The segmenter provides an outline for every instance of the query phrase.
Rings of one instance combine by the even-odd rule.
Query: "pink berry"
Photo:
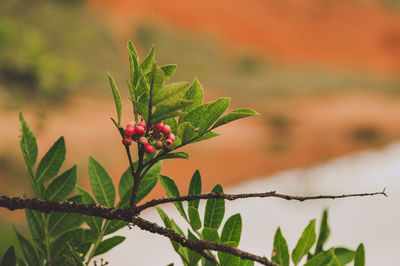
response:
[[[161,121],[156,124],[155,125],[155,130],[159,132],[162,130],[163,126],[163,121]]]
[[[135,135],[136,135],[140,136],[145,134],[145,130],[142,126],[138,125],[140,126],[135,127],[135,130],[134,128]]]
[[[169,135],[171,133],[171,129],[169,125],[165,125],[162,127],[162,131],[165,135]]]
[[[166,145],[171,147],[173,143],[174,142],[170,139],[166,139],[165,142]]]
[[[144,127],[142,128],[146,128],[146,122],[145,121],[141,121],[141,123],[140,121],[138,125]]]
[[[158,150],[162,149],[163,145],[164,144],[160,141],[156,141],[154,144],[154,147]]]
[[[168,139],[171,139],[169,140],[174,141],[176,137],[175,136],[172,132],[168,137]]]
[[[148,139],[145,137],[141,137],[139,140],[140,144],[144,145],[144,146],[148,145]]]
[[[151,145],[146,145],[145,148],[145,152],[150,154],[154,152],[154,147]]]
[[[131,121],[127,123],[127,128],[132,127],[130,128],[135,128],[136,126],[136,122],[135,121]]]
[[[134,135],[135,131],[133,127],[127,127],[124,132],[125,136],[130,137]]]
[[[129,137],[124,137],[122,141],[123,145],[127,146],[131,145],[132,141],[133,140]]]

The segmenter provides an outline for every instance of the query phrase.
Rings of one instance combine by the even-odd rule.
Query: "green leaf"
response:
[[[231,254],[222,252],[218,252],[218,256],[220,264],[222,266],[238,265],[240,260],[240,258]],[[226,241],[228,242],[223,242],[226,246],[227,245],[235,247],[236,243],[233,241]],[[222,242],[222,240],[220,241]]]
[[[183,122],[185,123],[181,123],[178,127],[177,132],[178,137],[182,140],[182,143],[189,143],[192,138],[195,132],[195,130],[193,126],[188,122]]]
[[[15,266],[16,264],[16,257],[15,252],[13,246],[12,246],[8,248],[8,249],[4,255],[1,262],[0,266]]]
[[[115,232],[128,225],[127,224],[125,221],[117,220],[111,220],[110,219],[109,224],[104,234],[105,235],[107,235]]]
[[[210,105],[210,103],[205,103],[190,111],[179,120],[179,123],[186,122],[190,122],[195,129],[197,129],[200,125],[202,117],[205,113]]]
[[[164,154],[158,157],[159,160],[172,159],[189,159],[190,155],[184,152],[177,152],[175,153],[170,153]]]
[[[199,170],[196,170],[192,177],[191,181],[189,186],[188,195],[196,195],[201,194],[202,187],[201,176]],[[194,207],[192,208],[198,209],[198,208],[200,201],[198,198],[197,200],[189,201],[188,204],[189,207]]]
[[[161,185],[163,186],[165,190],[167,195],[171,198],[175,197],[179,197],[180,195],[178,188],[175,183],[172,179],[166,176],[162,175],[159,176],[159,177]],[[178,201],[179,202],[173,202],[176,207],[181,215],[186,219],[184,220],[188,220],[188,219],[184,210],[182,202]]]
[[[167,79],[168,79],[175,73],[177,66],[176,64],[168,64],[170,65],[165,65],[160,67],[164,74],[166,78]]]
[[[220,134],[212,132],[213,131],[209,131],[207,132],[200,137],[190,142],[193,143],[194,143],[209,139],[215,137],[219,136]]]
[[[202,231],[202,236],[203,240],[213,242],[220,242],[220,240],[219,235],[217,230],[213,228],[204,227]]]
[[[251,109],[246,108],[242,109],[238,109],[231,112],[230,113],[223,116],[217,120],[217,121],[212,128],[213,129],[225,124],[226,124],[235,120],[237,120],[245,117],[258,115],[260,114],[255,111]]]
[[[103,221],[104,220],[100,217],[98,217],[85,215],[83,216],[85,221],[91,229],[100,234]],[[96,204],[95,200],[92,197],[87,191],[83,189],[78,186],[76,186],[76,191],[77,195],[81,195],[82,197],[82,202],[88,204]]]
[[[113,78],[110,73],[108,73],[108,77],[112,91],[117,112],[118,118],[118,126],[119,126],[121,122],[122,108],[122,102],[119,91],[117,87]]]
[[[154,63],[152,67],[152,68],[151,72],[147,74],[149,85],[150,91],[153,99],[164,90],[163,83],[164,83],[166,79],[163,72],[162,71],[159,66],[155,63]],[[154,100],[152,100],[152,103],[154,103]]]
[[[194,208],[190,206],[188,207],[188,211],[189,221],[191,226],[195,231],[201,228],[202,225],[201,224],[200,216],[198,211],[199,210]]]
[[[38,183],[43,183],[52,178],[56,175],[65,159],[65,155],[66,151],[65,142],[63,136],[57,140],[49,150],[44,156],[40,162],[36,174],[36,179]]]
[[[19,117],[21,128],[20,146],[24,157],[25,162],[29,169],[32,169],[36,161],[38,153],[38,149],[35,136],[29,128],[23,117],[22,112],[21,114],[20,112]]]
[[[128,43],[128,49],[137,60],[139,60],[139,59],[136,49],[131,40],[129,40]]]
[[[286,241],[281,232],[281,231],[279,226],[275,234],[273,246],[273,250],[272,261],[279,264],[283,266],[288,266],[289,264],[289,254],[288,247]]]
[[[242,259],[240,259],[239,266],[254,266],[254,261]]]
[[[128,50],[130,66],[130,70],[131,82],[135,88],[139,79],[139,69],[138,58],[136,50],[132,42],[130,40],[128,43]]]
[[[177,128],[178,126],[177,122],[175,118],[170,118],[165,120],[164,119],[164,124],[169,125],[171,129],[172,134],[173,133],[176,133],[177,132]]]
[[[85,215],[80,214],[76,214],[63,212],[59,212],[55,211],[50,213],[48,224],[48,234],[53,237],[56,237],[66,232],[71,231],[80,227],[83,222],[83,216]],[[67,199],[68,201],[77,202],[81,202],[82,200],[82,196],[78,195]]]
[[[152,99],[153,106],[157,106],[157,104],[161,103],[161,102],[166,105],[173,104],[183,98],[184,95],[188,88],[188,84],[185,82],[176,82],[178,83],[173,83],[169,84],[154,92]]]
[[[332,258],[331,250],[330,250],[323,252],[319,253],[307,262],[304,266],[318,266],[327,265],[330,261]]]
[[[357,248],[354,257],[354,266],[364,266],[365,264],[365,258],[364,245],[361,243]]]
[[[221,242],[225,243],[226,242],[234,242],[233,246],[237,247],[239,244],[241,235],[242,225],[241,215],[239,213],[232,216],[226,221],[222,231],[221,238]]]
[[[330,232],[330,230],[327,220],[328,222],[328,210],[326,209],[324,209],[321,220],[320,228],[317,242],[315,252],[315,254],[317,254],[323,251],[323,246],[327,240],[329,236]]]
[[[180,99],[168,105],[163,103],[158,104],[156,109],[153,114],[152,124],[154,124],[162,120],[168,119],[169,118],[173,118],[179,115],[181,113],[178,111],[189,105],[193,102],[192,101],[183,99]]]
[[[92,189],[95,197],[98,202],[102,205],[109,207],[113,207],[115,199],[115,189],[112,181],[110,177],[106,171],[93,157],[89,157],[89,176]]]
[[[210,104],[205,112],[201,118],[199,126],[199,135],[201,135],[207,131],[214,123],[225,111],[228,107],[230,102],[230,98],[221,98],[214,102]]]
[[[25,209],[25,212],[26,216],[29,226],[33,241],[37,244],[35,245],[44,252],[45,250],[45,246],[43,240],[44,242],[45,237],[43,225],[43,221],[41,213],[37,211],[28,209]]]
[[[26,260],[30,266],[34,266],[39,265],[39,261],[36,253],[35,250],[29,241],[25,238],[17,231],[15,227],[14,226],[14,230],[17,236],[18,241],[20,245],[22,252]]]
[[[197,264],[201,258],[201,255],[198,253],[189,249],[188,250],[188,258],[191,266],[192,265],[197,265]],[[191,240],[198,240],[196,236],[189,230],[188,231],[188,239]]]
[[[73,190],[75,186],[77,178],[77,169],[75,164],[73,167],[66,171],[58,177],[52,181],[46,190],[45,194],[45,198],[48,200],[53,201],[60,201],[65,199]]]
[[[84,266],[83,259],[77,251],[67,242],[66,244],[70,253],[71,254],[73,258],[75,263],[74,265],[83,266]]]
[[[225,203],[224,199],[208,199],[206,205],[204,221],[204,227],[215,228],[213,229],[218,229],[221,223],[224,216],[225,210]],[[223,189],[222,189],[221,185],[217,184],[213,189],[212,192],[216,192],[223,193]]]
[[[316,221],[312,219],[303,232],[302,235],[298,241],[297,244],[292,253],[292,260],[296,266],[298,264],[304,255],[306,255],[314,244],[316,239],[315,229],[315,225]]]
[[[114,247],[121,243],[125,240],[125,237],[121,236],[114,236],[112,237],[102,241],[99,245],[95,252],[95,254],[94,256],[100,255],[105,253],[112,249]]]
[[[353,260],[355,252],[349,249],[342,247],[338,247],[334,248],[334,254],[336,260],[337,258],[339,265],[345,265]],[[337,265],[331,261],[332,262],[328,265]]]
[[[143,72],[145,73],[150,72],[151,69],[154,61],[155,53],[155,45],[153,44],[149,53],[143,61],[140,66]]]
[[[90,243],[90,244],[95,242],[98,236],[94,231],[80,228],[73,230],[65,233],[60,236],[50,244],[50,253],[54,260],[62,260],[67,247],[66,243],[68,242],[71,246],[76,247],[81,246],[86,243]]]
[[[26,262],[20,258],[18,257],[16,258],[17,264],[19,266],[27,266]]]
[[[193,103],[182,110],[185,112],[189,112],[195,109],[201,105],[203,100],[203,95],[204,95],[202,86],[197,78],[196,76],[191,86],[187,91],[184,96],[184,99],[191,100],[193,101]]]

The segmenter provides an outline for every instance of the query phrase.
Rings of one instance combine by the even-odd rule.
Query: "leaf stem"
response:
[[[110,220],[106,220],[102,229],[96,241],[93,246],[93,247],[90,252],[86,263],[84,263],[88,266],[91,260],[95,255],[96,250],[99,245],[101,242],[107,229],[109,224],[110,224]]]

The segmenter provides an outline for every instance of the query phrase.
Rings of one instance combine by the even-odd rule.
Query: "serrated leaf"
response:
[[[316,255],[322,251],[323,251],[323,246],[327,240],[329,236],[330,232],[330,230],[327,220],[328,222],[328,210],[326,209],[324,209],[321,220],[320,228],[317,242],[315,252]]]
[[[182,143],[186,143],[190,142],[190,141],[194,135],[195,131],[194,127],[188,122],[183,122],[185,123],[181,123],[178,127],[177,132],[178,137],[182,140]]]
[[[204,227],[218,229],[221,224],[225,211],[225,203],[224,199],[208,199],[206,203],[205,213],[204,220]],[[216,192],[223,193],[223,189],[222,189],[221,185],[217,184],[213,189],[212,192]]]
[[[172,159],[189,159],[190,155],[184,152],[177,152],[175,153],[170,153],[164,154],[159,157],[159,160]]]
[[[154,92],[152,99],[153,106],[157,106],[161,102],[166,105],[170,105],[183,98],[184,95],[188,88],[188,84],[185,82],[179,82],[175,83],[172,83],[165,86]]]
[[[215,137],[220,136],[220,134],[212,132],[213,131],[209,131],[205,133],[200,137],[190,142],[193,143],[194,143],[209,139]]]
[[[204,227],[202,231],[202,239],[206,241],[215,242],[220,242],[220,240],[218,232],[216,229],[207,227]]]
[[[104,220],[100,217],[99,217],[84,215],[84,219],[85,221],[91,229],[100,234],[103,221]],[[87,191],[83,189],[78,186],[76,186],[76,192],[77,194],[82,196],[82,202],[88,204],[96,204],[95,200],[92,197]]]
[[[65,159],[65,155],[66,151],[65,142],[63,137],[60,137],[53,145],[44,156],[40,162],[36,172],[36,179],[38,183],[43,183],[54,177],[56,175]]]
[[[315,225],[316,221],[312,219],[303,232],[302,235],[298,241],[292,253],[292,260],[296,266],[298,264],[304,255],[306,255],[314,244],[316,239],[315,229]]]
[[[103,254],[107,252],[124,241],[126,238],[122,236],[114,236],[112,237],[102,241],[99,245],[95,252],[94,256],[97,256]]]
[[[182,110],[185,112],[189,112],[195,109],[201,105],[203,100],[203,94],[204,96],[203,88],[200,83],[196,76],[192,84],[185,94],[184,97],[184,99],[191,100],[194,102],[193,103]]]
[[[25,121],[23,116],[20,112],[19,117],[21,128],[20,146],[24,157],[25,162],[29,169],[32,169],[36,161],[37,160],[38,150],[36,139],[34,135],[30,129]]]
[[[280,228],[279,226],[275,234],[273,246],[273,255],[271,256],[271,260],[276,263],[280,264],[282,266],[288,266],[289,264],[289,254],[288,247],[286,241],[281,232]]]
[[[31,243],[18,232],[14,226],[14,230],[17,236],[18,241],[20,245],[22,252],[28,264],[34,266],[39,265],[39,261],[36,253]]]
[[[225,115],[224,115],[220,118],[217,121],[212,128],[213,129],[233,121],[236,120],[250,116],[260,115],[257,112],[251,109],[245,108],[242,109],[238,109],[231,112]]]
[[[230,98],[224,97],[225,98],[221,98],[216,101],[211,103],[206,110],[201,118],[199,126],[199,135],[201,135],[207,131],[214,123],[225,111],[228,107],[230,102]]]
[[[354,266],[364,266],[365,264],[365,258],[364,245],[361,243],[357,248],[354,257]]]
[[[65,199],[73,190],[75,186],[77,178],[77,172],[76,165],[74,165],[74,166],[53,180],[50,184],[46,190],[45,194],[45,198],[48,200],[53,201],[60,201]]]
[[[196,170],[192,177],[191,181],[189,186],[188,195],[196,195],[201,194],[202,187],[201,176],[199,170]],[[188,206],[193,208],[198,209],[198,208],[200,201],[199,199],[191,201],[188,202]]]
[[[169,118],[173,118],[179,115],[180,113],[179,111],[192,103],[192,101],[183,99],[181,99],[169,105],[162,104],[160,102],[157,107],[153,114],[152,124],[154,124],[162,120],[168,119]]]
[[[220,264],[222,266],[238,265],[239,263],[240,258],[231,254],[222,252],[218,252],[218,256]],[[226,246],[227,245],[235,247],[235,244],[237,244],[233,241],[226,241],[228,242],[223,242]],[[220,241],[222,242],[222,240]]]
[[[161,184],[165,190],[167,195],[171,198],[174,197],[179,197],[180,195],[178,188],[175,183],[172,179],[166,176],[162,175],[160,175],[159,178]],[[173,203],[176,207],[181,215],[186,219],[184,220],[188,220],[188,219],[184,210],[182,202],[178,201],[179,202],[173,202]]]
[[[242,225],[241,215],[239,213],[230,217],[225,223],[222,231],[221,238],[221,242],[225,243],[226,242],[232,242],[236,243],[233,246],[237,247],[239,244],[241,235]]]
[[[112,180],[106,171],[93,157],[89,157],[89,177],[92,189],[95,197],[98,202],[102,205],[108,207],[113,207],[115,199],[115,189]]]
[[[163,72],[166,79],[168,79],[175,73],[177,66],[176,64],[168,64],[170,65],[165,65],[160,67]]]
[[[2,259],[0,266],[15,266],[16,264],[16,257],[15,252],[13,246],[12,246],[8,248]]]
[[[189,206],[188,209],[188,213],[189,221],[191,226],[195,231],[201,228],[202,224],[201,223],[200,217],[198,209],[192,208],[194,207]]]
[[[316,266],[327,265],[330,261],[332,259],[331,250],[327,250],[329,251],[322,252],[318,254],[304,264],[304,266]]]
[[[119,126],[121,122],[122,108],[122,102],[119,91],[112,76],[108,72],[108,77],[112,91],[116,108],[117,112],[118,120],[118,126]]]
[[[152,67],[154,61],[155,53],[155,45],[153,44],[149,53],[143,61],[140,66],[143,72],[146,73],[150,71]]]

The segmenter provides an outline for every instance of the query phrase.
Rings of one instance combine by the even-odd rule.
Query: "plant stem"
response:
[[[101,242],[104,236],[105,232],[107,229],[110,222],[108,219],[104,224],[104,225],[101,231],[99,236],[94,244],[93,248],[91,250],[87,260],[86,265],[90,265],[89,264],[91,260],[94,256],[97,248],[98,246]]]
[[[47,215],[43,214],[42,213],[42,218],[44,222],[44,232],[45,236],[46,254],[46,261],[47,261],[46,265],[50,265],[53,263],[51,263],[50,246],[49,238],[48,225],[48,219]]]

